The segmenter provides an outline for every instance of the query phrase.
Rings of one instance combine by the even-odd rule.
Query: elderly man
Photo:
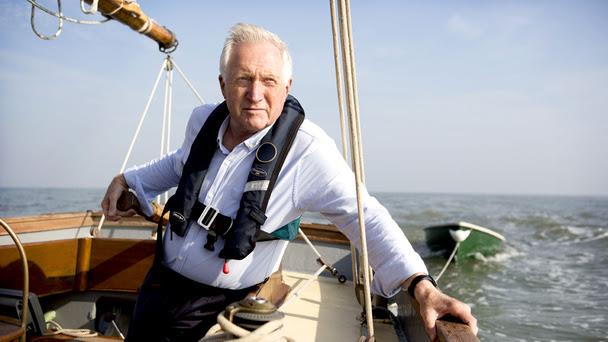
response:
[[[303,118],[304,113],[297,100],[288,95],[292,80],[291,59],[285,44],[274,34],[254,25],[236,24],[231,30],[221,55],[219,83],[225,102],[219,105],[204,105],[194,110],[187,126],[184,143],[179,149],[145,165],[131,169],[113,179],[102,202],[104,213],[111,221],[134,213],[119,211],[116,204],[122,192],[130,188],[136,192],[144,213],[151,214],[150,202],[156,195],[178,185],[177,191],[167,205],[171,211],[169,228],[157,250],[157,259],[142,286],[127,340],[197,340],[215,321],[215,317],[228,303],[241,299],[278,269],[287,241],[276,232],[286,229],[306,211],[319,212],[329,219],[357,246],[359,241],[354,176],[332,141],[318,126]],[[449,314],[458,317],[477,331],[476,322],[468,306],[438,291],[423,262],[385,208],[366,192],[364,200],[370,262],[375,271],[372,291],[388,297],[405,288],[418,300],[427,331],[433,338],[436,318]]]

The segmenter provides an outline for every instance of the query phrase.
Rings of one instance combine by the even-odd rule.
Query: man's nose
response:
[[[248,88],[247,95],[248,99],[253,102],[260,102],[263,98],[263,86],[260,81],[256,80],[254,80],[254,81],[250,83]]]

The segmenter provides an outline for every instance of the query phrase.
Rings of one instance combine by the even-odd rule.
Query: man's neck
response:
[[[250,137],[254,134],[246,131],[239,131],[231,121],[230,121],[226,130],[223,136],[223,143],[224,147],[230,151],[235,147]]]

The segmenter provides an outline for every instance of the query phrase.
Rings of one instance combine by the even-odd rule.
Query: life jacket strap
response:
[[[204,229],[209,231],[207,237],[207,242],[204,246],[207,250],[213,251],[215,250],[214,245],[218,236],[225,236],[232,227],[233,221],[231,218],[222,214],[216,209],[210,206],[206,206],[198,201],[197,200],[192,209],[191,215],[192,218],[196,218],[196,222]]]

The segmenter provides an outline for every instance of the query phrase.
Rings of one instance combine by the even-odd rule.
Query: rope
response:
[[[320,258],[322,258],[321,254],[320,253],[315,247],[306,235],[300,228],[299,231],[300,234],[308,245],[309,245],[315,254]]]
[[[287,307],[292,302],[299,297],[300,293],[308,287],[313,281],[317,279],[320,274],[326,269],[326,265],[322,265],[313,275],[304,282],[297,285],[293,290],[288,293],[287,297],[283,303],[279,308],[279,311]]]
[[[347,151],[346,122],[346,116],[344,108],[342,81],[342,76],[340,70],[338,43],[338,38],[337,23],[335,9],[335,0],[330,0],[330,8],[332,29],[333,47],[336,81],[336,85],[338,101],[340,123],[342,143],[342,153],[345,160],[348,160]]]
[[[125,1],[122,1],[119,6],[112,11],[107,13],[106,15],[109,17],[112,16],[122,9],[125,3]]]
[[[123,173],[125,169],[142,126],[158,87],[164,69],[168,72],[165,84],[165,99],[163,117],[163,131],[161,137],[161,157],[163,154],[163,146],[165,147],[164,151],[169,152],[170,146],[170,138],[172,110],[172,93],[173,75],[172,71],[174,67],[201,103],[205,103],[201,96],[196,90],[183,72],[168,53],[162,64],[147,102],[127,152],[120,169],[119,173]],[[105,215],[102,215],[98,225],[90,230],[91,236],[96,236],[101,230],[105,221]],[[125,0],[123,3],[129,3],[134,1]],[[165,201],[169,195],[165,194]],[[156,234],[153,231],[153,236]]]
[[[340,69],[340,53],[338,48],[339,44],[338,37],[338,27],[335,6],[335,0],[330,0],[330,10],[332,29],[332,36],[336,83],[340,124],[342,143],[342,154],[345,160],[348,161],[347,148],[348,144],[347,140],[346,123],[346,116],[344,108],[343,89],[343,78]],[[356,286],[361,285],[361,281],[359,277],[358,262],[356,247],[351,242],[350,246],[351,254],[351,264],[353,279]]]
[[[80,0],[80,7],[82,12],[86,14],[96,14],[98,9],[98,4],[99,0],[93,0],[89,8],[88,9],[86,8],[84,0]]]
[[[348,105],[352,163],[355,176],[355,181],[357,197],[358,219],[360,231],[361,249],[361,266],[363,270],[363,283],[364,291],[366,320],[368,327],[369,337],[373,338],[374,334],[373,317],[372,313],[370,284],[371,274],[368,261],[367,244],[362,200],[364,184],[364,171],[362,159],[362,148],[358,109],[359,109],[358,103],[356,79],[356,75],[352,37],[352,26],[350,18],[350,9],[349,0],[339,0],[340,33],[343,62],[345,77],[347,101]],[[333,1],[329,4],[333,5]]]
[[[217,317],[218,324],[210,328],[210,329],[201,341],[205,342],[224,341],[255,342],[265,342],[294,341],[293,339],[283,336],[283,320],[278,320],[270,321],[264,324],[253,331],[246,330],[233,323],[225,317],[223,313],[220,313]]]
[[[173,59],[172,61],[173,65],[178,72],[182,78],[193,92],[196,97],[197,97],[201,104],[204,104],[205,102],[198,92],[196,90],[192,84],[186,76],[182,71],[181,69]]]
[[[350,0],[345,1],[347,29],[348,34],[349,56],[351,60],[350,67],[351,65],[352,83],[353,88],[352,93],[354,101],[354,114],[356,118],[356,129],[358,136],[358,142],[357,146],[360,155],[363,156],[362,137],[361,133],[359,109],[358,88],[358,84],[356,74],[356,68],[354,46],[354,42],[352,36],[352,24],[350,8]],[[360,161],[361,167],[361,179],[364,180],[365,176],[364,160],[361,156]]]
[[[60,324],[52,320],[46,323],[54,327],[53,331],[42,334],[45,336],[49,336],[61,334],[66,335],[71,337],[80,338],[94,337],[98,336],[98,333],[88,329],[67,329],[63,328]]]
[[[28,263],[25,251],[22,244],[17,236],[9,225],[4,221],[0,218],[0,225],[6,231],[13,241],[16,246],[22,263],[23,279],[22,304],[22,308],[29,308],[29,272]],[[28,315],[29,309],[24,309],[26,310],[22,310],[21,319],[21,323],[20,327],[23,329],[23,333],[21,336],[21,341],[26,342],[26,330],[29,319]]]
[[[51,40],[57,38],[61,33],[63,25],[63,18],[59,17],[58,23],[58,27],[54,34],[48,36],[41,33],[36,29],[35,18],[35,1],[31,0],[27,0],[32,3],[30,21],[31,27],[33,31],[40,39],[47,40]],[[58,11],[61,16],[61,1],[57,0]]]
[[[171,57],[167,54],[166,63],[165,92],[164,97],[164,106],[162,124],[161,140],[160,153],[160,157],[168,153],[170,149],[170,130],[172,99],[173,70],[173,68]],[[161,202],[161,195],[158,195],[157,200],[158,203],[166,203],[168,200],[168,192],[165,192],[163,198],[164,196],[164,202]]]
[[[434,278],[437,283],[441,277],[444,273],[450,264],[452,260],[456,254],[457,251],[461,242],[459,241],[457,241],[455,246],[452,252],[447,261],[438,275]]]
[[[119,173],[123,173],[125,169],[133,148],[138,136],[142,126],[145,118],[147,114],[152,100],[156,92],[163,70],[165,67],[166,61],[164,60],[162,64],[154,85],[147,102],[144,110],[141,116],[137,127],[127,152],[120,169]],[[95,237],[100,231],[105,221],[105,215],[102,216],[98,225],[96,228],[92,228],[90,234]]]
[[[54,12],[36,2],[38,0],[25,0],[33,6],[32,11],[34,11],[34,7],[48,14],[64,21],[78,24],[91,25],[101,24],[109,21],[112,19],[108,18],[98,21],[84,20],[75,19],[73,18],[64,16],[61,11],[60,7],[61,3],[61,0],[57,0],[58,5],[58,12]],[[112,13],[107,15],[112,15]]]

